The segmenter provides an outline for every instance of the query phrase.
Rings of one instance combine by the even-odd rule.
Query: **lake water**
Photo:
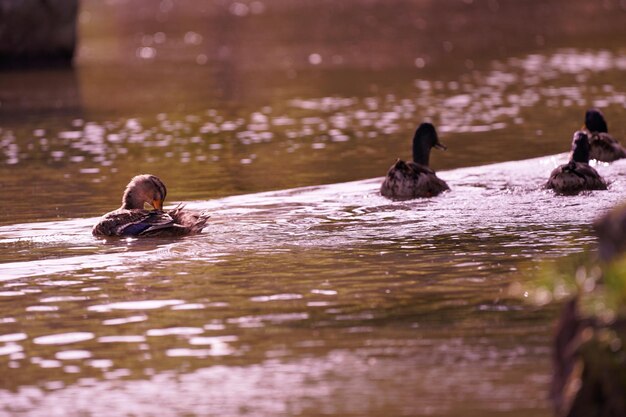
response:
[[[75,69],[0,73],[0,84],[0,338],[0,415],[35,416],[341,415],[548,416],[547,388],[550,376],[550,339],[556,307],[538,307],[510,295],[509,285],[530,279],[539,262],[595,247],[590,222],[626,197],[626,161],[595,166],[611,184],[609,190],[563,198],[541,188],[553,167],[566,161],[572,133],[581,126],[586,107],[602,107],[615,136],[626,138],[626,52],[623,2],[546,1],[408,1],[279,2],[84,2],[80,16],[81,39]],[[201,235],[181,239],[97,240],[89,232],[100,214],[118,207],[125,184],[138,172],[159,175],[168,187],[168,203],[187,202],[190,208],[211,210],[210,226]],[[421,120],[433,120],[448,151],[433,151],[431,163],[452,190],[432,199],[393,203],[377,194],[383,175],[397,157],[409,158],[412,133]]]

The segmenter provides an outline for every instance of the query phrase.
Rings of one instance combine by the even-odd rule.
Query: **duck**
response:
[[[619,142],[619,141],[608,133],[608,127],[603,114],[599,109],[591,108],[586,111],[585,116],[585,129],[589,132],[590,152],[590,159],[593,159],[604,162],[611,162],[626,157],[626,151]]]
[[[97,224],[93,226],[92,234],[97,237],[152,237],[163,236],[170,237],[197,234],[203,230],[209,217],[207,213],[199,213],[184,209],[184,205],[180,205],[171,210],[163,211],[163,205],[167,192],[165,185],[156,175],[142,174],[132,178],[126,187],[123,194],[121,207],[103,215]],[[152,209],[145,209],[146,204]]]
[[[588,136],[584,131],[578,131],[574,133],[572,144],[572,150],[569,162],[558,167],[553,170],[545,187],[563,195],[575,195],[585,190],[606,190],[608,185],[595,169],[589,165],[590,154],[589,151],[590,148]]]
[[[413,162],[408,162],[398,159],[389,169],[380,189],[381,195],[394,200],[404,200],[435,196],[450,188],[445,181],[441,180],[429,166],[429,159],[431,148],[448,149],[439,140],[435,126],[430,123],[421,123],[416,130],[413,140]]]

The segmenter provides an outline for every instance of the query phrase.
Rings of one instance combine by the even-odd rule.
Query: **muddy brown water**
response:
[[[78,415],[217,415],[302,416],[327,415],[549,416],[550,336],[555,307],[540,308],[508,295],[510,283],[528,280],[539,261],[594,248],[590,221],[626,197],[625,162],[595,166],[612,183],[607,191],[566,198],[541,189],[551,169],[566,160],[572,133],[581,126],[586,107],[602,107],[615,136],[626,138],[626,58],[623,2],[453,1],[437,2],[188,2],[83,2],[80,17],[81,38],[75,69],[0,73],[0,190],[0,415]],[[99,241],[89,234],[97,216],[118,206],[127,179],[143,171],[159,175],[168,186],[168,202],[212,211],[211,224],[202,235],[171,241],[159,239]],[[410,139],[417,122],[434,121],[448,152],[433,151],[431,163],[452,190],[434,199],[390,203],[377,193],[383,174],[396,157],[410,158]]]

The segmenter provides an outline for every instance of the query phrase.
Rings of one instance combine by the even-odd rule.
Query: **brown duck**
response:
[[[422,123],[416,130],[413,140],[413,162],[408,162],[398,159],[394,165],[390,168],[380,190],[382,196],[396,200],[402,200],[435,196],[450,188],[445,182],[436,176],[435,172],[428,166],[431,148],[448,149],[440,143],[434,126],[429,123]]]
[[[607,190],[607,185],[604,180],[593,167],[589,166],[589,142],[587,134],[582,131],[576,131],[573,138],[571,156],[569,162],[558,167],[553,170],[545,187],[551,189],[560,194],[569,195],[574,195],[586,190]]]
[[[588,110],[585,115],[585,129],[589,132],[590,152],[590,159],[595,159],[604,162],[611,162],[626,157],[626,151],[619,142],[619,141],[608,133],[608,127],[603,114],[600,110],[593,108]]]
[[[205,226],[209,216],[204,213],[198,213],[184,209],[181,205],[171,210],[163,211],[163,204],[167,191],[165,186],[159,178],[153,175],[144,174],[133,177],[124,191],[121,207],[104,215],[92,230],[93,236],[110,236],[131,237],[148,236],[152,237],[161,236],[181,236],[200,233]],[[145,204],[152,206],[153,210],[144,209]]]

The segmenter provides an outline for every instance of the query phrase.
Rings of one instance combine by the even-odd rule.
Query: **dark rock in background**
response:
[[[0,68],[58,66],[71,66],[76,44],[76,31],[78,7],[78,0],[0,0]]]

